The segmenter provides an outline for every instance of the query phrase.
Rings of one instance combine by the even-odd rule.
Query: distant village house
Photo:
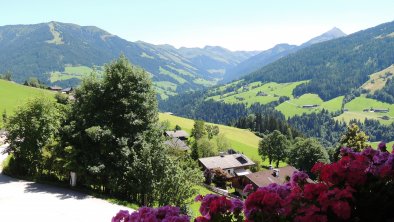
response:
[[[172,131],[165,131],[164,135],[167,137],[167,140],[163,143],[167,146],[171,148],[178,149],[183,151],[187,151],[191,149],[190,148],[186,143],[185,141],[187,141],[189,136],[189,135],[186,131],[182,130],[176,130]]]
[[[184,141],[188,139],[189,135],[186,131],[182,130],[174,130],[170,131],[165,131],[165,135],[166,137],[177,138]]]
[[[62,89],[61,87],[57,86],[50,86],[48,89],[52,91],[60,92]]]
[[[305,105],[302,105],[302,108],[310,109],[311,108],[316,108],[320,105],[314,104],[309,104]]]

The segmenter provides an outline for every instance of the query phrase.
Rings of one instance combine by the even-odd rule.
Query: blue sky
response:
[[[330,29],[335,26],[349,34],[363,29],[394,20],[394,0],[377,0],[373,1],[361,0],[331,0],[327,1],[311,0],[111,0],[102,1],[84,0],[52,1],[46,0],[13,0],[2,2],[0,10],[0,25],[19,24],[31,24],[52,21],[57,21],[73,23],[81,25],[94,25],[130,41],[140,40],[156,44],[171,44],[177,47],[185,46],[190,47],[202,47],[206,45],[219,45],[234,50],[260,50],[267,49],[279,43],[299,44]]]

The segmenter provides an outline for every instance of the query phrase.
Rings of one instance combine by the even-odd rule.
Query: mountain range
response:
[[[339,29],[335,27],[319,36],[313,38],[306,42],[298,46],[296,45],[290,45],[285,43],[277,45],[270,49],[263,51],[258,54],[247,59],[240,63],[235,67],[228,71],[222,82],[226,83],[251,73],[256,70],[265,66],[279,59],[306,47],[319,43],[346,36],[346,34]]]
[[[131,42],[93,26],[86,26],[57,22],[28,25],[10,25],[0,27],[0,73],[11,72],[15,81],[23,82],[32,77],[36,77],[43,83],[48,85],[73,86],[79,84],[82,74],[81,70],[89,70],[93,67],[101,71],[103,65],[123,54],[134,64],[143,68],[150,73],[157,90],[163,99],[171,95],[175,95],[182,92],[199,89],[217,84],[221,80],[227,80],[236,79],[303,47],[307,47],[308,42],[300,46],[293,46],[284,44],[278,45],[271,49],[263,52],[255,51],[231,51],[218,46],[207,46],[203,48],[188,48],[182,47],[178,49],[170,45],[156,45],[140,41]],[[331,31],[311,40],[309,45],[344,35],[340,30],[334,29],[338,32]]]

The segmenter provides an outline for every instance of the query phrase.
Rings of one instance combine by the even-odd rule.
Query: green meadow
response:
[[[352,100],[348,103],[346,103],[344,107],[346,110],[344,113],[334,118],[338,120],[342,120],[348,122],[353,119],[359,120],[363,122],[366,118],[369,119],[374,119],[378,120],[384,124],[389,124],[393,122],[394,112],[394,104],[391,104],[378,101],[374,99],[367,98],[363,96],[361,96]],[[377,109],[387,109],[390,111],[387,113],[380,113],[368,111],[364,112],[363,109],[372,109],[370,108]],[[382,119],[383,115],[391,118],[387,120]]]
[[[66,66],[64,72],[55,71],[50,73],[50,81],[52,82],[66,80],[73,78],[76,78],[81,79],[85,76],[91,74],[93,71],[93,69],[89,67],[85,66]],[[98,67],[97,71],[100,75],[101,69],[102,67]]]
[[[301,115],[304,113],[310,114],[311,113],[320,111],[323,109],[330,111],[328,112],[333,112],[341,110],[342,103],[345,96],[340,96],[325,102],[316,94],[305,94],[297,98],[291,99],[282,103],[275,108],[284,114],[287,118],[292,117],[296,115]],[[314,108],[303,108],[303,105],[319,105]]]
[[[18,84],[10,81],[0,80],[0,112],[6,111],[8,115],[12,114],[19,105],[23,104],[30,98],[41,96],[46,97],[53,97],[54,93],[50,91],[42,89],[39,89]]]
[[[255,103],[266,104],[270,102],[277,101],[281,96],[285,96],[293,98],[292,93],[295,87],[307,81],[299,81],[301,82],[283,83],[270,82],[264,84],[260,82],[254,82],[247,85],[243,86],[236,90],[225,94],[212,96],[207,98],[207,100],[212,99],[218,101],[222,101],[226,103],[244,103],[250,105]],[[230,85],[226,86],[216,89],[215,93],[221,94],[226,88],[230,87],[236,83],[231,83]]]

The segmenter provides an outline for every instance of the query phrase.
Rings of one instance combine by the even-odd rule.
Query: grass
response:
[[[176,91],[177,87],[178,86],[174,83],[167,81],[157,81],[159,82],[154,82],[154,85],[161,88],[165,90],[174,91]]]
[[[391,104],[378,101],[374,99],[364,97],[363,95],[352,100],[343,107],[348,110],[339,116],[334,118],[338,120],[342,120],[348,122],[353,119],[359,120],[363,122],[366,118],[379,120],[383,124],[389,124],[394,122],[394,104]],[[371,108],[389,109],[389,113],[362,112],[365,109],[369,109]],[[387,116],[392,119],[386,120],[382,119],[383,116]]]
[[[54,93],[50,91],[31,87],[24,86],[10,81],[0,80],[0,112],[6,111],[8,116],[11,115],[18,106],[24,104],[28,99],[39,96],[52,97],[54,96]]]
[[[140,56],[141,57],[143,58],[154,59],[154,57],[149,55],[144,52],[142,52]]]
[[[216,124],[213,124],[219,126],[220,133],[223,133],[229,141],[231,146],[236,150],[243,153],[250,158],[256,158],[261,159],[257,151],[260,138],[248,130]],[[193,128],[194,120],[189,119],[161,113],[160,116],[160,121],[164,121],[168,120],[173,128],[176,124],[177,125],[181,126],[183,130],[188,131],[186,132],[191,133],[191,129]]]
[[[197,78],[193,80],[193,82],[200,85],[207,86],[207,87],[210,86],[214,86],[216,83],[216,81],[211,81],[200,78]]]
[[[378,90],[383,88],[385,85],[387,81],[387,80],[392,78],[394,73],[394,65],[391,65],[391,66],[381,71],[374,73],[370,75],[370,79],[360,87],[367,90],[371,93],[373,93]],[[393,74],[392,75],[386,76],[387,71],[388,72]]]
[[[50,73],[50,80],[52,83],[56,81],[69,80],[67,79],[76,78],[81,79],[85,76],[91,74],[93,71],[93,69],[89,67],[85,66],[66,66],[64,72],[55,71]],[[98,72],[100,75],[101,70],[99,69],[102,67],[97,67],[99,68]]]
[[[223,133],[228,140],[232,148],[233,148],[237,151],[242,153],[246,155],[247,157],[256,159],[261,160],[261,156],[258,153],[258,147],[260,138],[250,131],[249,130],[232,127],[218,124],[212,124],[219,126],[220,133]],[[175,127],[175,125],[179,125],[182,129],[186,131],[190,134],[194,124],[194,120],[176,116],[162,113],[161,112],[159,116],[161,121],[169,121],[171,127]],[[269,165],[268,160],[261,162],[262,165],[267,166]],[[279,167],[287,165],[284,163],[280,163]]]
[[[64,44],[64,43],[61,37],[59,32],[55,30],[55,28],[54,23],[49,23],[48,25],[50,29],[51,34],[53,35],[53,39],[51,40],[45,41],[50,44],[54,44],[59,45]]]
[[[183,84],[187,82],[186,80],[175,74],[165,69],[160,66],[159,70],[160,74],[166,75],[169,76],[178,82],[178,83]]]
[[[311,113],[321,111],[323,108],[331,112],[340,111],[341,107],[344,96],[340,96],[333,99],[325,102],[316,94],[303,94],[305,95],[284,102],[276,107],[276,109],[284,114],[287,118],[292,117],[296,115],[301,115],[304,113],[310,114]],[[318,105],[318,107],[312,108],[303,108],[302,105]]]
[[[199,202],[194,202],[194,197],[191,198],[193,202],[194,203],[190,204],[190,210],[192,211],[193,215],[189,215],[193,218],[197,218],[196,217],[200,216],[199,210],[201,203]],[[208,194],[213,193],[213,192],[204,187],[200,185],[196,185],[196,187],[198,190],[198,194],[204,195]]]
[[[207,98],[207,100],[212,99],[218,101],[222,101],[226,103],[244,103],[250,105],[255,103],[266,104],[273,101],[277,101],[281,96],[286,96],[292,98],[292,93],[295,87],[307,81],[298,81],[300,82],[284,83],[280,83],[270,82],[264,84],[260,82],[254,82],[243,86],[235,91],[220,95],[227,87],[230,87],[237,83],[231,83],[229,86],[219,87],[216,91],[219,95],[212,96]],[[259,92],[263,92],[267,95],[263,96],[256,96]]]

